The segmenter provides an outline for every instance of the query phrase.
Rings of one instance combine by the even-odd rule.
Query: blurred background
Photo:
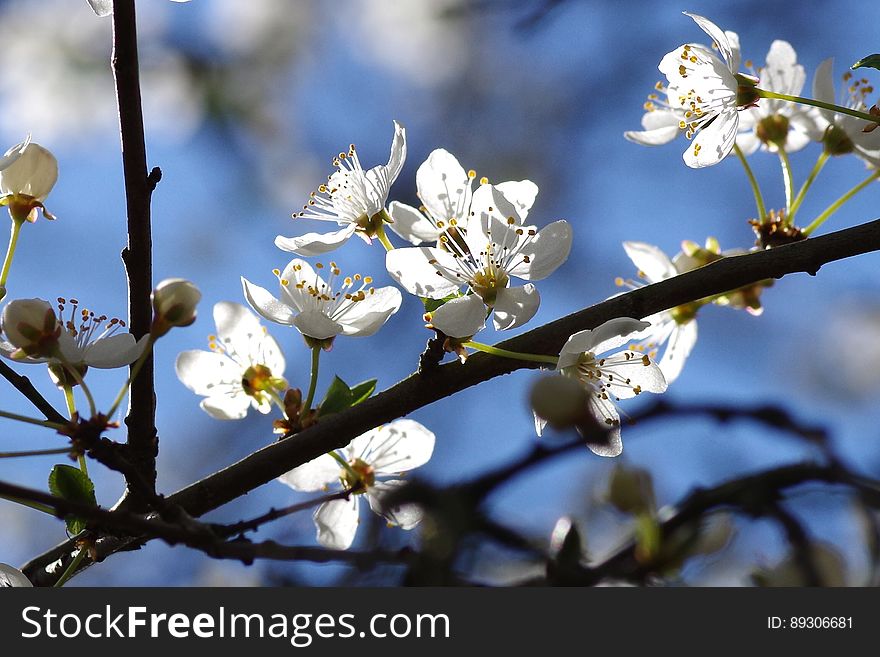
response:
[[[312,227],[289,219],[330,171],[330,158],[353,141],[365,166],[386,162],[395,118],[407,127],[409,156],[390,197],[415,205],[415,171],[433,148],[444,147],[492,182],[529,177],[541,190],[529,218],[540,226],[563,217],[575,228],[572,255],[553,277],[539,284],[542,306],[528,329],[616,294],[614,277],[635,275],[620,242],[641,239],[674,254],[682,241],[718,237],[723,248],[752,247],[753,197],[735,157],[707,170],[690,170],[681,162],[684,140],[651,150],[624,141],[623,130],[638,129],[645,97],[660,76],[655,66],[667,51],[704,36],[682,10],[694,11],[739,34],[744,57],[760,66],[773,39],[790,40],[810,80],[821,59],[834,56],[836,77],[856,59],[880,49],[876,31],[880,8],[853,0],[786,2],[589,2],[581,0],[336,0],[196,0],[184,5],[154,0],[139,3],[139,31],[149,166],[161,166],[164,176],[153,197],[155,280],[175,275],[193,280],[204,293],[199,320],[158,343],[159,490],[168,494],[272,442],[271,418],[252,413],[245,421],[224,423],[209,418],[174,375],[173,362],[180,350],[206,348],[214,302],[242,301],[239,276],[273,288],[272,270],[290,259],[273,245],[274,236],[300,234]],[[126,285],[119,253],[125,242],[125,212],[113,83],[109,68],[110,20],[97,18],[84,0],[0,1],[0,143],[12,145],[29,132],[60,159],[60,180],[46,204],[59,220],[26,225],[10,278],[10,297],[75,297],[97,312],[125,317]],[[667,394],[672,401],[779,404],[807,422],[827,426],[843,459],[869,475],[880,472],[878,385],[880,377],[880,270],[877,253],[825,266],[816,279],[796,274],[764,292],[764,316],[712,306],[699,313],[700,338],[684,372]],[[691,490],[751,471],[817,456],[801,443],[750,424],[725,425],[695,419],[624,428],[622,463],[651,471],[659,504],[671,504]],[[418,473],[433,482],[452,484],[526,453],[536,440],[525,398],[533,374],[523,371],[476,387],[412,415],[438,435],[434,458]],[[582,528],[591,556],[599,558],[625,539],[632,522],[601,503],[613,463],[582,450],[547,464],[501,489],[489,501],[497,520],[546,541],[559,516],[572,515]],[[262,562],[246,567],[154,541],[140,552],[118,555],[73,580],[70,585],[396,584],[400,573],[390,568],[362,576],[340,566]],[[419,300],[405,295],[403,307],[374,338],[339,339],[322,361],[321,392],[336,373],[351,384],[376,376],[382,390],[414,371],[427,337]],[[677,577],[688,584],[748,585],[756,568],[773,566],[786,556],[787,546],[775,524],[737,519],[734,536],[721,553],[689,561]],[[815,539],[837,550],[847,584],[863,584],[869,569],[862,524],[847,497],[799,488],[791,507]],[[63,523],[12,503],[0,502],[0,561],[18,565],[65,538]],[[865,175],[863,163],[846,156],[829,162],[798,214],[805,223]],[[308,498],[275,481],[210,514],[211,521],[234,521]],[[346,272],[362,271],[389,285],[381,249],[353,239],[333,256]],[[290,385],[305,388],[308,380],[308,350],[296,331],[269,326],[285,350]],[[311,516],[305,512],[268,525],[254,536],[295,544],[315,544]],[[0,479],[43,488],[54,457],[0,461]],[[529,573],[532,565],[478,551],[472,556],[484,582],[504,582]],[[760,151],[750,158],[770,208],[785,204],[777,157]],[[822,233],[875,218],[880,189],[868,188],[825,225]],[[57,437],[3,420],[0,451],[56,447]],[[100,504],[111,505],[122,491],[122,478],[92,466]],[[88,380],[99,399],[112,400],[124,373],[92,371]],[[20,367],[59,408],[64,402],[41,366]],[[805,178],[821,149],[815,144],[792,156],[797,185]],[[33,414],[28,404],[7,387],[0,389],[3,410]],[[380,539],[390,547],[418,540],[418,532],[385,531]],[[624,405],[631,413],[644,398]]]

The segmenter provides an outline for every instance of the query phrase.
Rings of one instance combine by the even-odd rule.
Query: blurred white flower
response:
[[[451,80],[463,72],[469,63],[472,37],[460,20],[447,14],[460,4],[455,0],[407,0],[403,2],[389,2],[385,0],[342,0],[335,5],[333,14],[339,21],[346,34],[345,42],[351,44],[359,58],[366,58],[392,72],[405,77],[411,82],[423,86],[435,86]]]
[[[327,502],[318,507],[314,515],[318,541],[327,548],[348,549],[353,542],[359,522],[359,497],[365,496],[371,509],[385,518],[389,524],[407,530],[414,528],[421,521],[421,510],[412,504],[390,509],[383,504],[383,497],[405,483],[399,479],[380,481],[380,477],[388,477],[414,469],[424,464],[431,458],[435,441],[434,434],[418,422],[406,419],[399,419],[358,436],[345,448],[319,457],[281,476],[278,480],[296,490],[308,492],[326,490],[332,483],[352,492],[348,498]]]
[[[442,299],[458,294],[462,286],[467,286],[469,293],[449,300],[432,313],[431,323],[449,337],[462,338],[472,336],[483,328],[488,314],[493,313],[494,328],[501,330],[519,327],[533,317],[540,303],[540,295],[533,284],[510,287],[511,276],[530,281],[545,279],[565,262],[570,252],[572,237],[571,228],[565,220],[559,220],[539,230],[534,226],[523,225],[523,209],[512,202],[495,185],[483,184],[474,192],[466,231],[456,236],[442,235],[437,247],[411,247],[393,250],[386,254],[386,267],[390,275],[406,290],[412,294],[433,299]]]
[[[841,155],[853,153],[875,167],[880,165],[880,130],[875,130],[877,124],[845,114],[824,109],[818,109],[819,117],[817,129],[813,133],[813,137],[823,142],[825,151],[833,155]],[[828,58],[821,63],[814,76],[813,89],[814,99],[865,112],[869,109],[865,101],[874,90],[866,78],[854,80],[851,71],[846,71],[842,77],[842,83],[839,97],[835,92],[832,72],[833,58]]]
[[[334,261],[330,263],[330,278],[326,283],[307,262],[294,258],[282,272],[275,270],[280,286],[280,299],[242,277],[244,295],[253,309],[268,321],[295,327],[307,338],[318,340],[331,339],[340,334],[350,336],[368,336],[374,334],[400,306],[402,300],[400,292],[392,286],[377,288],[371,286],[373,279],[359,274],[343,278],[339,286],[340,270]],[[317,263],[317,268],[322,269],[324,265]]]
[[[72,7],[69,0],[11,1],[0,4],[0,22],[6,26],[29,25],[30,30],[10,29],[6,31],[0,57],[0,118],[5,125],[24,125],[58,147],[65,142],[85,143],[100,134],[116,139],[118,117],[113,80],[109,67],[111,43],[111,20],[97,20],[85,4]],[[138,31],[141,44],[140,59],[145,121],[151,133],[168,138],[185,138],[200,124],[203,114],[201,97],[193,91],[192,79],[180,54],[166,43],[168,9],[174,8],[168,3],[147,2],[138,4]],[[52,38],[34,38],[35,32]]]
[[[751,154],[760,147],[775,152],[781,144],[787,152],[796,152],[807,145],[817,130],[818,111],[814,108],[776,99],[761,98],[756,105],[742,110],[740,114],[740,133],[735,141],[746,155]],[[754,72],[759,81],[759,87],[770,92],[799,96],[807,79],[803,65],[797,63],[797,53],[787,41],[774,40],[768,52],[765,65]]]
[[[215,303],[213,313],[218,335],[209,336],[210,351],[194,350],[182,352],[176,360],[176,373],[181,382],[196,394],[204,397],[199,406],[215,419],[228,420],[244,418],[250,406],[264,414],[270,412],[273,399],[280,403],[280,395],[288,386],[283,377],[285,362],[280,346],[266,331],[257,317],[241,304],[226,302]]]
[[[157,338],[165,334],[172,327],[185,327],[190,325],[196,320],[197,306],[202,296],[199,289],[190,281],[179,278],[167,278],[157,284],[151,294],[151,299],[154,313],[153,324],[151,332]]]

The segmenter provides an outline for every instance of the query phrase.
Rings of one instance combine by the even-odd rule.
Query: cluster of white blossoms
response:
[[[760,147],[774,152],[780,149],[790,152],[801,150],[811,141],[821,141],[830,154],[837,155],[853,152],[873,166],[880,151],[880,134],[864,129],[873,124],[863,119],[819,107],[805,107],[775,96],[798,97],[806,83],[806,73],[790,43],[782,40],[773,41],[767,54],[765,66],[755,69],[749,60],[741,72],[740,38],[735,32],[723,30],[704,17],[687,13],[711,40],[711,47],[698,44],[685,44],[666,54],[659,63],[667,83],[659,82],[646,101],[641,131],[628,131],[623,134],[630,141],[649,146],[665,144],[682,134],[692,141],[682,157],[691,168],[710,166],[722,161],[737,145],[743,155],[749,155]],[[870,110],[866,100],[873,89],[866,79],[855,80],[849,71],[844,76],[844,89],[839,99],[835,95],[831,72],[832,60],[825,60],[815,73],[812,93],[816,100],[864,112]]]

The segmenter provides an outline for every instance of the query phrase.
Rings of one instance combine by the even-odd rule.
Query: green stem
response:
[[[394,246],[390,241],[387,236],[384,229],[384,225],[380,225],[376,232],[376,237],[387,251],[391,251],[394,250]]]
[[[0,411],[0,417],[1,417],[48,428],[59,430],[64,428],[64,425],[54,422],[36,419],[9,412]]]
[[[151,333],[147,339],[147,343],[138,359],[132,367],[129,376],[117,395],[110,409],[107,414],[108,419],[111,419],[121,404],[130,388],[132,381],[136,378],[148,357],[153,347],[155,339]]]
[[[780,100],[817,107],[848,115],[875,123],[880,124],[880,115],[874,115],[849,108],[809,98],[773,92],[758,88],[753,90],[761,97]]]
[[[0,495],[0,499],[4,499],[41,512],[45,513],[54,517],[57,517],[56,509],[51,506],[16,497],[4,495]]]
[[[11,235],[3,265],[0,271],[0,299],[6,296],[6,284],[15,252],[21,228],[24,222],[23,220],[18,220],[12,219]]]
[[[310,382],[306,400],[303,407],[305,410],[310,410],[313,402],[317,386],[321,348],[320,346],[314,346],[312,349]]]
[[[76,413],[76,408],[75,399],[72,386],[66,385],[63,388],[66,404],[70,418],[72,419]],[[85,457],[82,453],[77,458],[80,468],[84,475],[88,478],[88,469]]]
[[[558,361],[558,357],[538,354],[530,354],[510,351],[481,343],[472,341],[462,343],[464,347],[469,347],[478,351],[501,357],[524,361],[546,363],[556,365]]]
[[[815,164],[808,177],[799,191],[790,209],[786,222],[790,225],[794,224],[794,217],[805,197],[807,192],[829,159],[831,154],[823,151],[820,155]]]
[[[81,548],[66,569],[53,586],[56,587],[61,587],[73,576],[86,554],[86,550]]]
[[[71,448],[67,447],[68,448],[60,448],[41,450],[20,451],[14,452],[0,452],[0,459],[24,457],[48,455],[66,454],[70,453]]]
[[[327,453],[336,460],[352,477],[352,481],[357,481],[359,477],[350,464],[335,450]]]
[[[734,143],[734,150],[740,161],[743,166],[751,187],[755,200],[760,221],[763,221],[766,216],[766,211],[760,187],[746,158],[739,146]]]
[[[90,410],[90,416],[93,417],[97,414],[97,409],[92,395],[82,376],[75,366],[65,361],[61,361],[64,367],[80,387],[88,403]]]
[[[778,153],[781,165],[784,183],[786,200],[786,214],[790,215],[794,197],[794,184],[790,160],[787,153],[784,149],[779,148]]]
[[[864,180],[852,188],[833,203],[824,211],[811,223],[803,230],[804,234],[809,235],[818,228],[843,205],[859,192],[866,187],[872,182],[880,178],[880,170],[873,173]]]

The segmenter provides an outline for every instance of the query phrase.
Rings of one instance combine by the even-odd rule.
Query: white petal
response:
[[[725,158],[731,151],[736,141],[739,119],[739,115],[737,109],[728,109],[719,114],[711,124],[700,130],[683,155],[686,165],[692,168],[700,168],[716,164]]]
[[[572,243],[572,233],[570,225],[564,220],[559,220],[548,225],[541,229],[520,251],[521,256],[528,256],[529,262],[522,261],[510,270],[509,274],[528,280],[540,280],[547,277],[566,261],[570,252]]]
[[[238,420],[246,417],[247,411],[251,403],[252,398],[245,394],[240,388],[237,394],[229,394],[221,396],[213,396],[203,399],[200,403],[200,407],[213,418],[221,420]]]
[[[734,62],[733,54],[730,42],[727,34],[711,21],[701,16],[686,12],[682,12],[686,15],[692,18],[697,24],[712,40],[718,47],[726,62],[732,62],[738,65],[738,62]]]
[[[213,316],[217,330],[217,336],[220,342],[226,344],[231,344],[235,350],[241,353],[245,353],[253,337],[262,333],[262,327],[259,320],[248,308],[241,304],[230,302],[218,302],[213,309]]]
[[[131,333],[123,333],[99,339],[87,346],[84,356],[84,362],[89,366],[101,369],[111,369],[128,365],[138,359],[146,346],[148,337],[144,336],[137,342]]]
[[[602,427],[610,428],[603,442],[586,441],[588,448],[597,455],[605,457],[614,457],[619,456],[623,449],[620,432],[619,415],[613,403],[609,400],[601,398],[595,395],[591,395],[588,403],[590,411]]]
[[[665,377],[657,364],[651,361],[646,366],[643,361],[643,354],[635,352],[623,351],[604,358],[604,364],[600,369],[605,373],[613,373],[629,381],[629,385],[615,385],[611,389],[617,398],[626,399],[636,396],[633,388],[639,387],[641,392],[661,393],[666,391],[667,385]]]
[[[505,330],[519,327],[531,319],[537,311],[540,303],[540,296],[534,285],[526,284],[525,286],[508,288],[498,291],[495,303],[493,307],[493,323],[496,330]]]
[[[512,201],[508,200],[496,186],[482,183],[474,193],[471,204],[471,216],[468,221],[466,239],[473,252],[477,253],[483,249],[489,240],[489,232],[490,226],[494,232],[496,226],[503,226],[509,228],[509,221],[512,217],[514,225],[518,226],[522,225],[523,221],[519,211]],[[495,235],[500,238],[500,233]]]
[[[452,218],[460,221],[464,219],[470,204],[471,187],[472,181],[455,156],[444,149],[435,149],[416,171],[416,183],[419,198],[435,221],[442,221],[448,223]]]
[[[680,134],[681,130],[676,122],[676,125],[643,131],[627,131],[623,133],[624,137],[629,141],[645,146],[653,146],[662,145],[671,142]]]
[[[315,308],[315,301],[309,290],[323,290],[328,286],[322,277],[318,275],[309,263],[304,260],[297,258],[290,261],[280,275],[280,281],[286,281],[287,285],[281,284],[281,301],[299,311]]]
[[[279,249],[306,257],[320,255],[334,250],[347,241],[356,231],[357,226],[351,223],[339,230],[328,233],[308,233],[301,236],[288,238],[280,235],[276,237],[275,244]]]
[[[96,15],[101,17],[108,16],[112,13],[112,0],[88,0],[89,3]]]
[[[584,330],[572,335],[563,347],[560,353],[560,358],[557,368],[561,369],[574,363],[580,354],[589,352],[597,355],[623,345],[631,339],[632,334],[642,331],[650,326],[649,322],[640,321],[633,318],[621,317],[609,320],[593,330]]]
[[[377,475],[388,475],[408,471],[424,465],[431,457],[435,443],[435,435],[420,423],[410,419],[398,419],[354,439],[350,445],[352,457],[362,459],[374,467]]]
[[[697,323],[694,319],[683,324],[677,324],[670,337],[662,357],[658,364],[662,371],[668,384],[670,384],[677,379],[681,372],[685,362],[692,350],[697,340]]]
[[[741,55],[740,40],[738,34],[732,31],[726,30],[724,33],[728,40],[730,51],[730,55],[728,61],[728,66],[733,73],[737,72],[739,68],[741,60]]]
[[[740,132],[737,136],[735,142],[742,152],[744,156],[748,156],[757,151],[762,144],[761,140],[757,136],[753,130],[748,132]]]
[[[70,363],[79,364],[83,362],[84,358],[84,351],[77,343],[71,334],[67,330],[62,330],[58,339],[60,351],[65,360]]]
[[[452,299],[433,312],[431,321],[432,325],[451,338],[466,338],[474,335],[484,328],[487,314],[487,307],[479,296],[472,294]]]
[[[440,235],[441,231],[435,227],[431,221],[414,207],[394,201],[390,205],[388,210],[392,220],[388,227],[400,237],[416,246],[426,242],[436,242]]]
[[[495,188],[502,192],[505,198],[512,203],[516,208],[522,221],[525,220],[536,198],[538,191],[538,186],[533,182],[529,180],[523,180],[521,181],[508,181],[497,184]]]
[[[457,265],[453,257],[445,251],[428,247],[409,247],[389,251],[386,255],[386,270],[406,291],[419,296],[435,299],[441,299],[458,291],[461,283],[455,283],[438,273],[439,269],[448,272],[457,270]],[[431,261],[437,261],[436,267]]]
[[[799,95],[803,88],[806,78],[804,67],[798,64],[795,50],[787,41],[779,40],[774,40],[768,52],[766,59],[766,66],[762,69],[760,84],[761,88],[780,93],[792,95]]]
[[[339,323],[331,319],[321,311],[315,310],[308,310],[301,313],[294,318],[292,322],[295,327],[305,336],[320,340],[333,337],[343,332],[343,326]]]
[[[389,186],[396,180],[403,166],[407,154],[405,127],[395,119],[394,124],[394,134],[390,152],[389,160],[386,166]]]
[[[199,350],[191,350],[180,353],[177,358],[175,366],[177,376],[182,383],[197,395],[210,396],[214,395],[218,385],[241,379],[242,372],[230,359],[218,353]]]
[[[290,307],[280,301],[264,288],[251,283],[243,277],[241,279],[245,297],[249,304],[256,312],[269,321],[285,325],[290,325],[293,323],[294,315]]]
[[[329,454],[325,454],[315,459],[293,469],[278,478],[279,481],[298,491],[307,492],[323,491],[328,485],[339,481],[341,470],[340,464]]]
[[[539,437],[542,436],[543,431],[547,423],[547,421],[539,416],[533,412],[534,422],[536,433]]]
[[[419,524],[423,515],[421,510],[416,504],[406,504],[385,509],[383,498],[407,483],[402,480],[390,480],[383,482],[376,482],[365,495],[373,512],[384,517],[392,526],[398,526],[404,530],[411,530]]]
[[[359,522],[358,505],[357,496],[353,495],[347,500],[335,500],[325,503],[318,507],[314,515],[314,520],[317,530],[317,539],[320,544],[327,548],[344,550],[349,548],[354,540]]]
[[[0,588],[9,587],[31,587],[33,586],[29,579],[19,570],[4,563],[0,563]]]
[[[346,306],[340,306],[340,312],[335,316],[341,325],[345,335],[354,336],[366,336],[373,335],[388,319],[392,314],[396,313],[402,302],[401,292],[394,287],[388,286],[375,289],[373,293],[368,293],[362,301],[350,303]]]
[[[5,169],[17,161],[24,153],[31,141],[31,137],[29,133],[24,141],[8,149],[0,159],[0,170]]]
[[[832,74],[833,58],[828,58],[821,63],[814,74],[813,87],[813,95],[815,99],[828,103],[835,103],[835,99],[834,84]],[[834,121],[835,116],[835,112],[825,109],[818,110],[826,120],[830,122]]]
[[[623,243],[623,247],[627,255],[639,271],[645,275],[649,283],[655,283],[676,276],[678,272],[670,259],[662,250],[655,246],[642,242],[628,241]]]

